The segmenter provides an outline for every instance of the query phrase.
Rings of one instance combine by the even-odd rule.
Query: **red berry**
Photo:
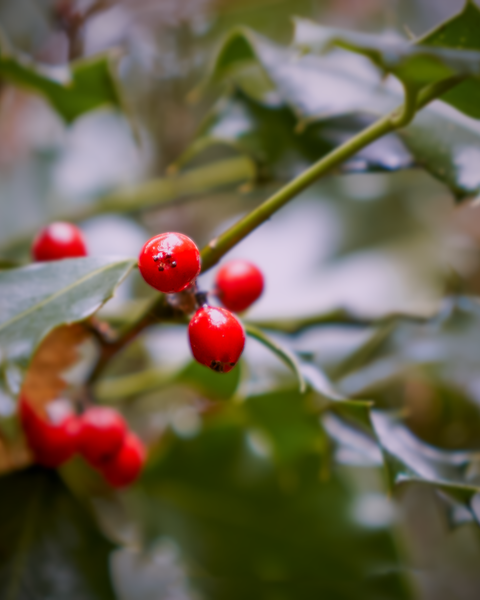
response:
[[[200,253],[194,242],[188,237],[180,233],[167,232],[158,235],[150,239],[144,246],[139,257],[139,269],[146,282],[157,290],[166,293],[174,293],[183,291],[200,274]]]
[[[97,467],[117,453],[121,448],[127,433],[127,427],[125,422],[121,415],[115,410],[111,408],[98,406],[87,409],[82,415],[80,420],[81,426],[79,434],[78,445],[79,451],[88,462]]]
[[[195,359],[200,363],[218,372],[228,373],[235,365],[241,356],[245,343],[245,333],[241,324],[235,316],[224,308],[205,306],[197,311],[190,322],[188,330],[191,348]]]
[[[232,260],[219,269],[216,278],[216,292],[218,297],[224,306],[228,309],[235,312],[240,312],[245,310],[261,296],[264,286],[264,280],[262,272],[253,264],[244,260]]]
[[[139,475],[145,461],[145,450],[144,446],[137,436],[130,432],[125,438],[123,444],[118,453],[102,465],[101,469],[104,476],[111,486],[118,488],[126,486],[132,483]]]
[[[20,418],[27,441],[37,462],[47,467],[56,468],[71,458],[76,451],[79,428],[79,419],[73,414],[63,412],[47,419],[42,418],[35,410],[26,399],[22,398],[20,402]]]
[[[86,256],[87,250],[84,238],[80,229],[71,223],[63,222],[53,222],[38,233],[32,244],[32,254],[35,261],[47,261]]]

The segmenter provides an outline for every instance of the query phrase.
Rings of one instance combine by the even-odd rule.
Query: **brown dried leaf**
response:
[[[0,474],[23,468],[27,466],[33,462],[33,457],[29,449],[21,438],[16,441],[17,442],[7,444],[0,438]]]
[[[85,327],[80,324],[60,326],[50,333],[41,344],[34,356],[27,373],[22,389],[22,393],[39,412],[45,414],[46,406],[60,395],[67,385],[62,378],[62,373],[75,363],[78,358],[77,348],[80,343],[84,341],[89,334]],[[0,474],[23,468],[32,463],[33,459],[32,455],[22,435],[13,440],[6,440],[0,436]]]
[[[22,393],[39,412],[44,412],[45,406],[51,401],[58,398],[67,385],[60,375],[75,363],[78,358],[77,348],[89,335],[85,327],[81,323],[72,325],[64,325],[53,330],[43,341],[34,356],[27,373],[22,389]]]

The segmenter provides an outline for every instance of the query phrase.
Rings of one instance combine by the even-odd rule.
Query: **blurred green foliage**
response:
[[[73,599],[171,600],[256,598],[279,600],[324,596],[330,599],[476,599],[479,587],[480,535],[480,426],[478,362],[480,267],[478,209],[473,205],[454,207],[454,201],[477,199],[480,189],[478,103],[478,8],[471,2],[430,33],[411,42],[391,30],[407,21],[414,32],[450,15],[448,3],[404,2],[398,15],[383,2],[339,2],[177,3],[173,6],[124,1],[101,3],[78,24],[83,12],[60,12],[56,3],[42,2],[34,9],[8,1],[0,4],[0,23],[13,46],[31,54],[29,59],[10,48],[0,53],[0,343],[0,468],[9,471],[9,443],[22,438],[13,425],[23,374],[39,344],[52,329],[65,323],[86,322],[91,337],[79,349],[79,360],[66,374],[65,395],[80,405],[87,398],[117,406],[149,447],[149,460],[140,481],[129,490],[115,495],[102,488],[89,470],[72,463],[56,475],[34,467],[1,476],[0,597],[10,600]],[[302,171],[402,103],[405,89],[412,95],[453,76],[462,81],[438,101],[420,111],[410,124],[363,149],[231,251],[258,261],[268,280],[264,297],[244,319],[251,335],[241,364],[225,376],[191,362],[184,325],[190,310],[184,298],[158,299],[131,270],[135,253],[150,233],[179,229],[205,244]],[[41,224],[58,217],[82,223],[93,256],[63,263],[25,266],[31,234]],[[126,332],[140,322],[145,325],[133,343],[110,357],[94,382],[100,335]],[[120,556],[130,565],[128,583],[110,563]],[[113,71],[109,55],[118,44],[123,50]],[[167,591],[168,572],[185,574]],[[202,289],[213,287],[208,273],[198,279]],[[153,577],[141,569],[151,560],[155,566]],[[133,140],[131,121],[139,126],[139,140]],[[79,56],[67,67],[73,48]]]

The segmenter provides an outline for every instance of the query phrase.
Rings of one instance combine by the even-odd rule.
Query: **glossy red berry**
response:
[[[135,434],[129,433],[124,439],[123,445],[117,453],[102,465],[101,470],[105,478],[112,487],[119,488],[127,486],[137,479],[142,469],[145,459],[145,447]]]
[[[262,272],[253,264],[245,260],[232,260],[220,268],[216,277],[216,292],[218,297],[224,306],[228,309],[235,312],[240,312],[245,310],[261,296],[264,286],[264,278]]]
[[[98,406],[89,408],[82,414],[80,421],[80,428],[78,440],[78,447],[79,451],[88,462],[97,467],[101,465],[119,451],[123,444],[127,431],[127,427],[125,422],[121,415],[115,410],[111,408]]]
[[[87,250],[84,238],[80,229],[71,223],[63,222],[53,222],[38,233],[32,244],[32,255],[35,261],[49,261],[69,258],[82,257],[87,255]]]
[[[237,363],[242,353],[245,343],[245,333],[241,324],[235,316],[224,308],[205,306],[197,311],[190,322],[188,330],[190,343],[194,358],[200,363],[218,372],[228,373]]]
[[[22,398],[20,402],[20,418],[27,442],[34,455],[36,462],[47,467],[56,468],[71,458],[77,449],[77,444],[79,428],[79,420],[74,414],[63,411],[46,418],[41,417],[26,399]]]
[[[174,293],[183,291],[200,274],[200,253],[194,242],[188,237],[180,233],[167,232],[158,235],[150,239],[144,246],[139,257],[139,269],[146,282],[157,290],[166,293]]]

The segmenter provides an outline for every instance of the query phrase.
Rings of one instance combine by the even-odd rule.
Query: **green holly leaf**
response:
[[[471,116],[479,116],[480,112],[469,94],[476,98],[480,93],[480,46],[477,33],[480,22],[480,11],[473,3],[467,2],[461,13],[441,24],[432,32],[414,41],[404,40],[388,35],[372,35],[324,27],[303,19],[296,20],[295,43],[302,50],[321,54],[337,46],[365,55],[385,73],[394,74],[408,89],[418,91],[423,88],[454,76],[459,76],[468,80],[465,88],[447,93],[444,99],[460,110],[465,110]]]
[[[66,122],[70,123],[80,116],[90,111],[107,106],[122,109],[123,103],[114,69],[114,55],[109,53],[75,61],[68,67],[60,69],[36,64],[29,58],[14,52],[9,48],[5,39],[0,38],[0,77],[43,96]]]
[[[187,440],[172,437],[160,455],[154,458],[135,490],[132,498],[148,541],[152,543],[161,535],[174,540],[181,549],[191,584],[211,600],[224,599],[264,598],[273,594],[286,600],[322,597],[344,599],[355,598],[372,600],[410,598],[411,594],[388,521],[380,523],[373,528],[355,517],[359,496],[338,470],[328,478],[320,480],[318,453],[297,461],[294,469],[275,463],[258,450],[250,438],[251,432],[238,423],[239,416],[232,415],[205,423],[199,435]],[[288,457],[297,456],[298,443],[290,439]],[[263,402],[255,409],[257,418],[265,416]],[[268,402],[273,409],[274,401],[272,397]]]
[[[216,146],[226,146],[252,159],[257,166],[258,177],[262,180],[286,181],[294,177],[302,165],[306,168],[313,162],[325,155],[346,139],[359,131],[363,124],[356,119],[334,118],[313,123],[306,127],[300,127],[296,115],[288,105],[268,106],[254,99],[239,89],[230,96],[222,99],[214,108],[193,142],[175,164],[180,167],[188,163],[199,155]],[[345,172],[362,172],[393,171],[411,166],[413,158],[393,136],[387,136],[342,165],[341,170]]]
[[[96,312],[113,294],[119,283],[124,279],[136,261],[130,259],[116,260],[104,257],[98,258],[89,257],[85,258],[39,263],[16,269],[0,272],[0,344],[1,348],[0,363],[5,388],[13,397],[19,392],[24,372],[34,351],[45,336],[57,326],[82,321]]]
[[[443,23],[419,40],[420,44],[434,47],[453,48],[459,50],[480,51],[480,42],[478,36],[478,32],[480,25],[480,10],[474,2],[468,0],[460,13]],[[466,114],[476,119],[480,119],[480,84],[477,77],[473,78],[468,78],[443,95],[441,99]]]
[[[432,485],[450,495],[469,506],[473,497],[480,492],[480,475],[479,477],[480,460],[478,453],[466,451],[447,451],[438,449],[426,444],[413,435],[398,416],[384,411],[372,411],[372,421],[384,458],[389,480],[392,485],[410,482],[419,482]]]
[[[99,531],[90,513],[67,489],[56,472],[36,467],[0,478],[0,525],[2,532],[0,543],[0,597],[5,600],[60,600],[67,598],[90,600],[114,600],[115,596],[109,576],[109,556],[114,547]]]
[[[480,194],[480,175],[477,167],[480,156],[480,124],[475,120],[469,118],[441,103],[438,103],[419,112],[411,124],[397,133],[414,157],[418,165],[422,166],[436,178],[446,184],[450,189],[457,201],[477,198]]]
[[[300,163],[310,164],[339,144],[357,133],[375,118],[384,115],[403,103],[402,95],[387,82],[383,82],[365,57],[342,50],[322,56],[308,55],[300,57],[290,49],[278,46],[248,30],[236,30],[225,42],[212,73],[213,81],[228,80],[243,91],[216,108],[192,147],[194,153],[213,143],[228,144],[255,160],[270,177],[277,178],[284,173],[289,178]],[[480,188],[476,156],[480,154],[480,129],[478,122],[438,102],[421,110],[409,126],[372,144],[347,162],[343,169],[357,171],[370,171],[404,169],[416,164],[421,166],[447,185],[458,200],[479,196]],[[446,25],[446,31],[461,31],[461,24],[468,20],[468,14],[455,25]],[[249,48],[241,54],[229,50],[230,45]],[[269,81],[269,87],[260,82],[258,71]],[[437,38],[432,34],[432,45]]]

